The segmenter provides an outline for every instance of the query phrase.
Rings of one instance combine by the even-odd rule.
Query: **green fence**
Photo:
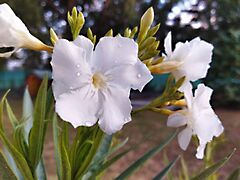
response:
[[[0,71],[0,90],[11,89],[16,89],[24,86],[25,84],[26,76],[26,72],[23,70],[17,70],[13,71]]]

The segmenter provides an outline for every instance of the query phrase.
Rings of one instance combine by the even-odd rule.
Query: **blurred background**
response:
[[[240,107],[240,0],[0,0],[0,3],[8,3],[15,12],[23,21],[29,29],[31,33],[39,38],[44,42],[50,45],[49,36],[49,29],[53,28],[57,34],[64,38],[71,39],[71,35],[69,27],[67,26],[66,15],[74,6],[84,14],[86,23],[81,33],[85,35],[88,27],[91,27],[92,31],[99,38],[105,34],[109,29],[113,29],[115,35],[123,32],[126,27],[132,28],[138,25],[142,14],[151,6],[155,9],[155,24],[160,22],[161,26],[156,38],[162,41],[159,49],[163,51],[163,40],[168,32],[172,30],[174,44],[179,41],[186,41],[198,36],[214,45],[214,51],[213,60],[207,78],[200,81],[215,89],[212,103],[217,109],[217,114],[221,117],[226,128],[227,138],[230,144],[228,147],[224,146],[226,150],[223,154],[233,147],[239,147],[239,140],[240,116],[240,111],[236,110]],[[42,52],[34,52],[26,50],[21,50],[9,59],[0,59],[0,91],[4,92],[8,89],[12,89],[11,96],[15,97],[12,101],[14,107],[20,107],[22,92],[27,84],[32,95],[36,95],[43,74],[51,72],[49,63],[51,59],[48,53]],[[165,127],[165,123],[154,127],[153,123],[159,122],[157,115],[142,114],[139,118],[145,117],[151,119],[145,124],[145,122],[138,123],[136,133],[139,140],[144,132],[150,129],[154,132]],[[165,76],[156,76],[146,89],[146,98],[159,94],[164,86],[167,75]],[[240,166],[240,154],[238,153],[233,161],[223,172],[232,170],[231,165],[236,165]],[[190,164],[195,164],[195,170],[200,162],[194,159],[194,149],[188,153]],[[124,136],[133,136],[134,128],[134,124],[126,127],[126,132]],[[156,168],[162,163],[156,164],[159,160],[155,159],[151,169],[144,172],[147,174]],[[153,143],[159,136],[155,136],[149,143]],[[174,149],[169,154],[177,154]],[[141,152],[149,145],[147,142]],[[52,148],[50,141],[48,148]],[[127,162],[132,161],[130,156]],[[50,154],[48,158],[52,155],[49,149]]]

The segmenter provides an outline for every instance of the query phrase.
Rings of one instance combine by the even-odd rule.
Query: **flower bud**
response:
[[[0,5],[0,27],[1,25],[0,34],[0,48],[4,48],[9,49],[7,48],[12,48],[11,51],[0,53],[0,57],[9,57],[9,56],[20,48],[26,48],[34,50],[42,50],[51,52],[52,48],[48,46],[43,43],[38,39],[32,35],[30,33],[27,28],[21,20],[19,19],[8,5],[4,3]]]
[[[150,71],[155,74],[162,74],[169,73],[177,69],[182,63],[183,62],[175,61],[163,61],[162,63],[149,67]]]
[[[151,26],[153,22],[154,18],[154,12],[152,7],[148,9],[144,14],[141,19],[140,25],[140,29],[138,38],[138,42],[141,43],[142,40],[146,37],[147,33]]]

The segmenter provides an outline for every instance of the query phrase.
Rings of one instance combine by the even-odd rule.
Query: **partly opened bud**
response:
[[[149,67],[150,71],[155,74],[162,74],[169,73],[176,70],[178,67],[182,65],[182,62],[177,61],[173,61],[173,60],[171,61],[163,61],[162,63],[154,65]]]
[[[43,43],[38,39],[32,35],[30,33],[22,21],[19,19],[8,5],[4,3],[0,5],[0,27],[1,25],[0,34],[0,48],[3,49],[7,49],[11,51],[9,51],[0,53],[0,57],[9,57],[9,56],[20,48],[26,48],[34,50],[42,50],[51,52],[52,48],[48,46]]]

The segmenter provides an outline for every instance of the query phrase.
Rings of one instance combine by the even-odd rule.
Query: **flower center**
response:
[[[106,85],[106,80],[105,76],[100,73],[95,73],[92,77],[92,84],[93,84],[95,88],[100,89],[104,88]]]

